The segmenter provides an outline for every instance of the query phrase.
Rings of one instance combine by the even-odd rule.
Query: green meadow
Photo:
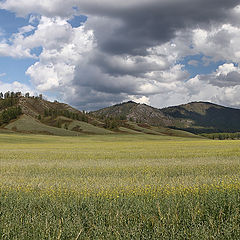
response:
[[[228,140],[224,141],[195,138],[172,137],[157,135],[139,134],[87,135],[67,137],[36,135],[24,135],[9,133],[0,133],[0,239],[151,239],[240,239],[240,140]]]

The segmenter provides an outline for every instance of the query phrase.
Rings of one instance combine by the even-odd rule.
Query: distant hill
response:
[[[207,102],[194,102],[178,106],[171,107],[160,109],[154,108],[150,106],[143,104],[138,104],[133,101],[119,104],[96,111],[92,112],[93,115],[100,118],[104,116],[111,117],[118,117],[118,118],[130,120],[137,123],[142,123],[157,127],[165,127],[169,128],[182,130],[197,134],[202,133],[225,132],[236,132],[240,131],[240,110],[231,108],[225,107]]]
[[[0,133],[12,132],[39,134],[44,134],[64,136],[77,136],[87,134],[147,134],[167,136],[188,137],[196,137],[198,136],[186,132],[163,127],[169,125],[174,126],[174,118],[165,114],[160,110],[144,105],[131,102],[116,105],[116,106],[100,110],[97,112],[88,113],[82,112],[64,103],[52,102],[42,99],[42,96],[39,97],[23,96],[19,93],[9,93],[4,96],[0,97]]]
[[[116,118],[116,117],[123,120],[127,120],[138,123],[146,123],[153,126],[175,126],[174,122],[176,122],[174,118],[166,114],[160,110],[152,107],[145,104],[139,104],[132,101],[131,101],[124,103],[115,105],[111,107],[104,108],[97,111],[91,112],[92,115],[98,117],[112,117]]]
[[[236,109],[222,106],[215,104],[207,102],[193,102],[188,104],[160,109],[164,114],[168,115],[177,120],[182,121],[183,125],[174,127],[195,133],[202,133],[225,132],[236,132],[240,131],[240,109]]]

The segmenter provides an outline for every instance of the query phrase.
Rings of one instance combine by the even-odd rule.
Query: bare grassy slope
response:
[[[75,131],[83,133],[92,134],[111,134],[115,132],[108,130],[107,129],[98,127],[85,122],[74,120],[75,121],[71,121],[68,126],[68,129],[72,131]]]
[[[24,115],[22,115],[19,119],[5,126],[6,129],[12,130],[18,132],[26,133],[43,134],[55,135],[64,136],[77,136],[81,134],[81,133],[76,132],[67,130],[65,129],[53,127],[43,124],[37,120],[30,116]]]

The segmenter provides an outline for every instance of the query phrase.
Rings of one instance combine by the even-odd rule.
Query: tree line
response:
[[[200,134],[203,136],[210,139],[225,140],[229,140],[240,139],[240,132],[235,132],[237,133],[218,133],[204,134]]]
[[[9,91],[4,93],[0,92],[0,99],[18,98],[22,97],[29,98],[34,98],[43,99],[43,95],[41,94],[38,95],[40,96],[30,96],[30,92],[29,94],[28,92],[24,94],[21,92],[11,92]]]
[[[75,120],[87,122],[89,121],[87,114],[84,112],[80,114],[81,113],[76,113],[66,110],[49,109],[45,109],[44,112],[44,117],[50,117],[55,118],[59,116],[63,116],[67,118],[69,118]]]

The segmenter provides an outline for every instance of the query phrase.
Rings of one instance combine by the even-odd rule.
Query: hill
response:
[[[197,134],[204,133],[227,132],[240,132],[240,110],[238,109],[230,108],[207,102],[194,102],[182,105],[160,109],[154,108],[145,104],[138,104],[133,101],[119,104],[90,113],[96,117],[102,118],[105,116],[115,118],[124,119],[141,124],[146,124],[155,127],[162,127],[181,130]]]
[[[188,104],[160,109],[163,113],[170,116],[180,122],[181,120],[182,126],[174,126],[177,128],[191,132],[196,133],[202,133],[225,132],[236,132],[240,131],[240,110],[238,109],[230,108],[207,102],[193,102]]]
[[[152,107],[145,104],[139,104],[132,101],[130,101],[125,103],[119,104],[92,112],[91,113],[93,116],[101,118],[107,117],[118,118],[124,120],[126,120],[138,123],[146,123],[153,126],[174,126],[174,121],[176,120],[172,117],[166,114],[160,110]]]
[[[0,99],[0,133],[8,131],[13,132],[54,135],[65,136],[76,136],[84,134],[111,134],[113,132],[103,127],[104,124],[82,112],[64,103],[52,102],[42,99],[42,97],[24,97],[13,92],[12,95]]]

